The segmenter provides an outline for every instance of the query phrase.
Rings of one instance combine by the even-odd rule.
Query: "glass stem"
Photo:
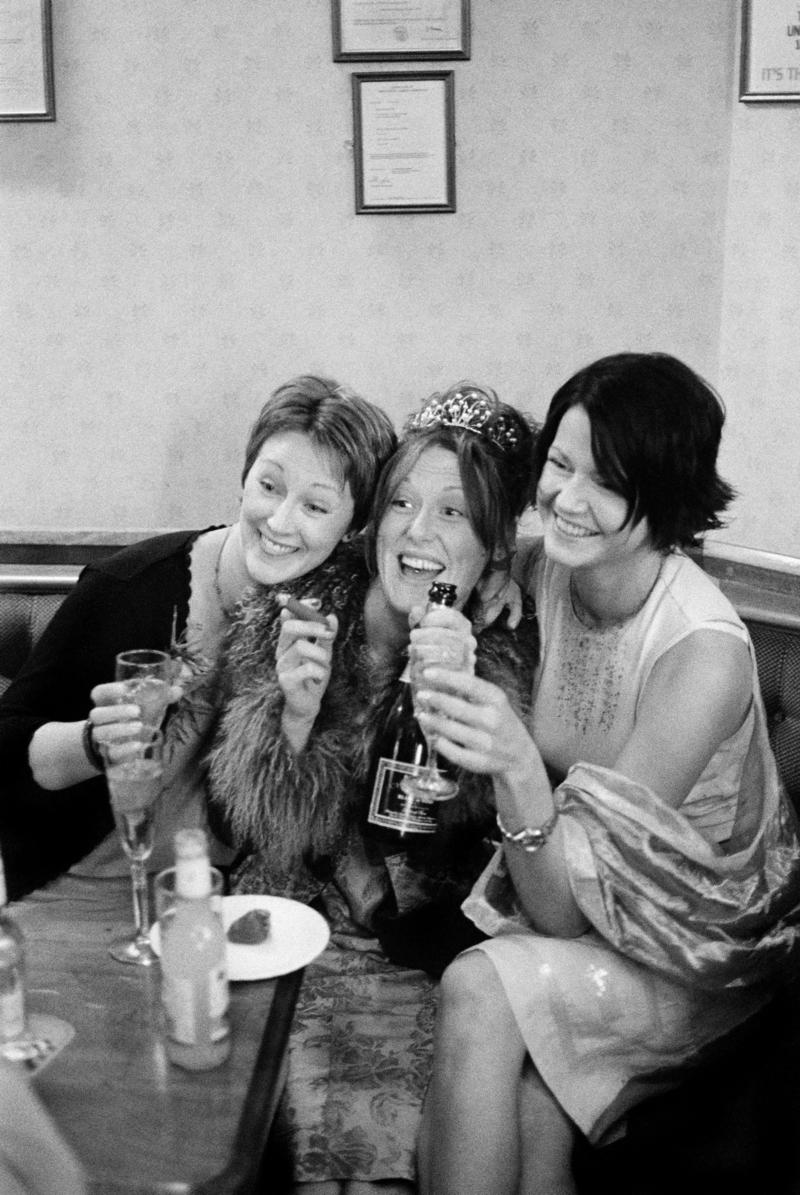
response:
[[[438,759],[436,741],[436,736],[431,736],[427,741],[428,749],[426,767],[429,776],[434,777],[438,772]]]
[[[149,936],[149,899],[146,867],[143,860],[131,860],[131,871],[134,921],[137,940],[147,940]]]

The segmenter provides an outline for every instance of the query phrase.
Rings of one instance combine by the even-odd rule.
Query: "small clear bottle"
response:
[[[27,1020],[25,983],[24,944],[23,934],[7,909],[7,892],[3,865],[0,857],[0,1055],[12,1060],[23,1060],[31,1055],[31,1044]]]
[[[166,1053],[170,1061],[188,1070],[207,1070],[222,1064],[229,1055],[231,1047],[228,1013],[229,995],[226,959],[226,939],[222,921],[212,903],[212,876],[206,836],[202,829],[183,829],[175,834],[174,902],[160,920],[161,940],[162,999],[166,1022]]]

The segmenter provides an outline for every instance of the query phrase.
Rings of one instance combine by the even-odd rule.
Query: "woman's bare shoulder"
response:
[[[738,730],[747,714],[753,698],[752,669],[747,643],[731,635],[707,629],[699,629],[678,642],[659,659],[646,682],[637,710],[635,729],[614,766],[630,777],[646,784],[676,807],[683,801],[721,744]]]

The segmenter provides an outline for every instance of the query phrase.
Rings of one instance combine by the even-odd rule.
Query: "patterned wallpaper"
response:
[[[734,508],[734,519],[722,535],[730,541],[800,557],[800,242],[797,231],[800,206],[800,105],[737,105],[733,127],[730,183],[726,222],[724,288],[719,382],[729,414],[722,464],[742,495]]]
[[[0,345],[4,382],[0,523],[7,528],[150,528],[220,521],[235,513],[243,438],[263,396],[298,371],[325,371],[384,404],[397,420],[429,391],[466,375],[492,384],[508,399],[541,415],[553,388],[594,356],[628,347],[671,350],[732,392],[729,473],[744,492],[727,538],[787,552],[800,550],[786,431],[800,417],[783,384],[797,374],[797,348],[784,345],[780,364],[761,364],[774,337],[764,329],[776,306],[789,319],[788,210],[800,176],[796,155],[780,152],[732,215],[728,195],[766,151],[762,131],[780,120],[785,152],[791,132],[786,112],[739,113],[735,100],[737,0],[606,0],[472,0],[472,60],[441,65],[455,70],[457,213],[446,215],[354,215],[350,73],[384,67],[332,62],[329,0],[149,0],[123,5],[100,0],[53,0],[57,122],[0,125]],[[761,450],[780,448],[766,503],[752,429],[757,419]],[[758,310],[742,300],[742,288],[758,290]],[[739,262],[739,243],[749,244],[753,257]],[[751,241],[764,210],[771,219]]]

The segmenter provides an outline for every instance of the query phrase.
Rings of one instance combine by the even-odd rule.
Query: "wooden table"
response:
[[[31,1012],[49,1014],[72,1023],[75,1038],[33,1078],[36,1090],[87,1171],[93,1193],[108,1195],[219,1195],[252,1191],[283,1083],[286,1045],[303,971],[299,970],[279,979],[231,984],[232,1054],[222,1066],[204,1073],[188,1072],[167,1063],[160,1026],[160,967],[133,967],[115,962],[106,952],[110,940],[133,924],[129,881],[64,878],[11,907],[26,939],[28,1001]]]

